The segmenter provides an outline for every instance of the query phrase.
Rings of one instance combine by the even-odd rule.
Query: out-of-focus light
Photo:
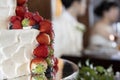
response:
[[[109,34],[109,39],[112,41],[116,40],[115,39],[114,35],[112,33],[110,36]]]

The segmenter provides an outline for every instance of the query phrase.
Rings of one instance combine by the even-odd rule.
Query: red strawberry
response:
[[[16,20],[21,20],[19,21],[23,20],[18,16],[13,16],[10,18],[10,22],[14,23]]]
[[[51,43],[55,40],[54,39],[55,35],[53,30],[48,33],[50,35]]]
[[[32,26],[36,24],[36,21],[32,19],[29,19],[29,25]]]
[[[57,73],[58,69],[58,59],[54,57],[53,56],[54,64],[54,69]]]
[[[50,21],[46,20],[45,20],[41,22],[40,23],[40,30],[41,32],[50,33],[48,32],[52,31],[52,25]]]
[[[16,11],[16,15],[21,17],[22,18],[23,18],[26,11],[26,8],[23,6],[17,6]]]
[[[22,26],[20,21],[19,20],[15,20],[17,21],[14,21],[12,28],[13,29],[22,29]]]
[[[26,18],[32,18],[33,17],[33,13],[29,12],[26,12],[24,16]]]
[[[35,12],[34,14],[36,15],[40,15],[39,12]]]
[[[48,56],[49,52],[48,46],[44,45],[39,45],[35,50],[34,48],[34,52],[33,52],[36,57],[40,57],[45,58]]]
[[[36,22],[41,22],[43,19],[44,18],[40,16],[38,12],[36,12],[33,17],[34,20],[36,20]]]
[[[37,36],[37,41],[41,44],[49,45],[50,43],[50,39],[49,35],[45,33],[42,33]]]
[[[36,58],[32,60],[30,65],[30,69],[32,73],[37,74],[44,73],[47,69],[48,66],[46,61],[42,58]],[[40,70],[41,70],[41,71],[40,72]]]
[[[59,69],[58,66],[54,66],[55,73],[57,73]]]
[[[17,4],[20,5],[24,5],[28,0],[17,0]]]
[[[58,64],[58,59],[54,57],[53,58],[54,62],[54,66],[57,66]]]

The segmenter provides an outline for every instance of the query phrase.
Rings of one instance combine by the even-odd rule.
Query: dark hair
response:
[[[94,9],[94,12],[97,16],[102,17],[103,15],[104,10],[105,11],[109,11],[112,7],[119,7],[117,3],[112,1],[103,1],[101,4]]]
[[[82,1],[80,0],[61,0],[63,5],[66,9],[70,7],[73,3],[75,1]]]

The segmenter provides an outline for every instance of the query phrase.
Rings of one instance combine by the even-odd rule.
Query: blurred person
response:
[[[101,47],[111,47],[109,48],[115,47],[115,40],[116,34],[114,30],[113,29],[112,24],[118,20],[119,14],[119,7],[117,3],[113,1],[106,0],[104,1],[99,5],[95,8],[94,12],[100,19],[97,21],[92,29],[91,34],[90,45],[92,48]]]
[[[83,34],[85,30],[85,26],[81,23],[77,21],[78,16],[81,16],[85,14],[86,10],[86,0],[61,0],[63,5],[65,9],[65,10],[61,16],[57,19],[56,19],[53,21],[55,34],[55,46],[54,44],[55,49],[55,53],[57,57],[61,57],[62,55],[69,56],[79,56],[82,54],[80,53],[83,48]]]

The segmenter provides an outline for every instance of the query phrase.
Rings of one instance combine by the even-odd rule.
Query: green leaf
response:
[[[46,79],[45,75],[37,75],[32,77],[33,79],[31,80],[46,80]]]
[[[54,49],[51,48],[51,46],[47,47],[49,48],[49,56],[52,56],[54,53]]]
[[[39,64],[35,67],[36,68],[31,71],[35,74],[42,74],[46,72],[46,70],[44,66],[45,65]]]
[[[99,66],[96,67],[96,71],[98,71],[100,73],[104,73],[105,69],[103,67]]]
[[[114,80],[114,74],[112,70],[112,67],[111,67],[107,69],[103,68],[105,67],[99,66],[94,67],[92,63],[91,65],[89,62],[89,60],[87,60],[86,63],[87,66],[84,66],[80,64],[79,67],[80,71],[79,69],[79,73],[77,77],[77,80]]]
[[[47,57],[46,62],[47,60],[48,66],[53,66],[53,63],[50,57]]]
[[[29,25],[29,19],[25,18],[22,22],[22,26],[24,27],[28,27]]]

